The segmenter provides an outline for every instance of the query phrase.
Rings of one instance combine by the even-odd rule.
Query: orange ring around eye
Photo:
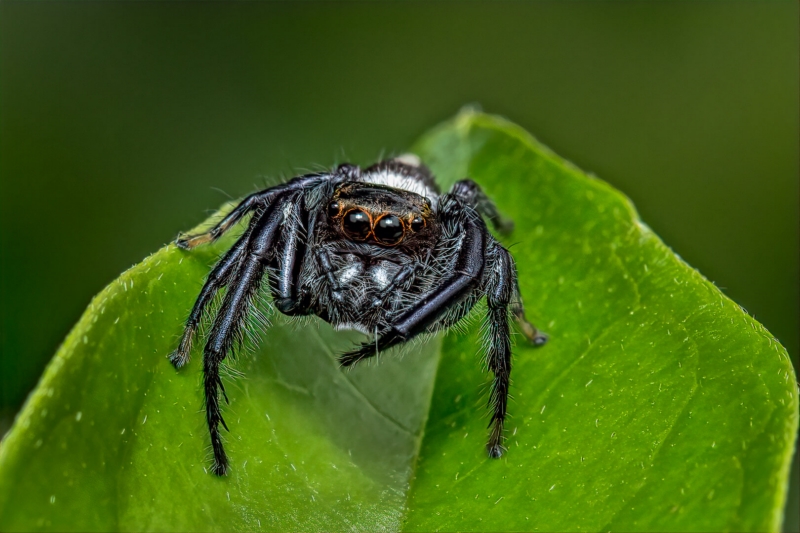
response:
[[[373,227],[373,233],[375,240],[384,245],[389,246],[394,246],[400,243],[404,239],[406,228],[403,220],[396,216],[391,214],[384,214],[375,221]]]
[[[342,230],[346,235],[352,239],[360,241],[366,240],[372,232],[373,223],[371,214],[359,208],[353,208],[345,212],[341,219],[341,224]]]

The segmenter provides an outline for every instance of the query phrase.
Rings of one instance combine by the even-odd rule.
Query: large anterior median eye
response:
[[[371,230],[371,221],[369,215],[365,212],[358,209],[354,209],[347,212],[342,219],[342,226],[346,234],[350,237],[357,240],[365,240],[368,236]]]
[[[376,240],[382,244],[391,245],[397,244],[402,240],[404,232],[404,228],[401,220],[397,217],[393,215],[385,215],[378,220],[375,224],[374,233]]]

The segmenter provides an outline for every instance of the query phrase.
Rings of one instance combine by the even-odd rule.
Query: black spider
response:
[[[510,312],[529,341],[538,346],[548,339],[525,319],[513,257],[489,233],[481,215],[488,217],[498,231],[509,231],[514,223],[503,218],[477,184],[470,180],[458,181],[447,194],[441,195],[430,171],[413,154],[381,162],[364,170],[347,163],[331,172],[305,175],[248,196],[216,226],[205,234],[178,237],[177,246],[187,249],[216,240],[247,214],[253,213],[248,228],[212,270],[190,314],[177,350],[169,358],[178,369],[188,362],[193,337],[205,308],[220,288],[228,287],[207,339],[203,363],[206,418],[214,456],[213,473],[223,476],[229,468],[218,425],[227,427],[220,412],[220,391],[227,401],[220,375],[220,364],[241,339],[243,325],[267,271],[274,306],[285,315],[316,315],[339,329],[354,329],[377,337],[338,358],[344,368],[421,334],[448,328],[466,316],[478,300],[486,295],[488,331],[487,366],[495,374],[489,402],[492,411],[487,452],[493,458],[502,456],[511,363]]]

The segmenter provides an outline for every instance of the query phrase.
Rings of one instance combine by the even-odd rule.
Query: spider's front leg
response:
[[[440,286],[426,295],[393,323],[391,329],[380,336],[376,344],[366,342],[356,349],[341,355],[338,360],[343,367],[348,367],[364,359],[375,356],[380,352],[409,340],[432,326],[455,305],[477,288],[483,272],[486,239],[489,238],[485,225],[479,220],[475,220],[467,216],[463,228],[463,234],[452,269],[452,274],[444,280]]]
[[[245,254],[245,250],[250,240],[251,229],[248,229],[216,265],[208,277],[189,315],[177,349],[169,355],[169,359],[177,369],[185,366],[189,360],[193,338],[208,304],[219,290],[227,285]],[[245,216],[254,210],[257,217],[274,202],[279,200],[281,196],[321,181],[329,177],[314,174],[296,178],[284,184],[249,195],[215,226],[206,233],[178,237],[175,244],[180,248],[189,250],[199,245],[211,242],[219,238]],[[286,280],[286,276],[281,271],[280,284]],[[281,286],[284,292],[288,288]]]
[[[224,397],[225,393],[220,376],[220,364],[233,349],[235,343],[241,339],[242,329],[253,299],[259,288],[267,265],[275,253],[275,244],[279,236],[284,220],[284,202],[294,203],[294,210],[299,208],[299,192],[280,197],[256,220],[251,223],[252,229],[246,248],[237,270],[231,280],[221,307],[215,319],[204,350],[204,363],[203,367],[206,416],[214,457],[212,472],[218,475],[224,475],[228,468],[228,460],[225,453],[219,429],[219,424],[228,429],[222,417],[220,406],[220,391]]]
[[[489,405],[492,410],[492,414],[489,425],[490,435],[486,450],[491,458],[499,458],[503,455],[504,423],[506,418],[512,360],[511,342],[509,326],[509,307],[517,293],[517,275],[513,259],[505,248],[495,242],[492,247],[490,264],[487,269],[488,275],[486,286],[488,332],[487,365],[494,376],[490,394]]]
[[[302,260],[307,250],[307,236],[303,232],[308,223],[308,214],[302,198],[298,197],[288,212],[283,227],[281,241],[282,248],[277,257],[277,264],[273,265],[274,270],[271,276],[273,304],[282,313],[290,316],[305,315],[309,313],[309,293],[298,294],[298,280],[302,265]]]

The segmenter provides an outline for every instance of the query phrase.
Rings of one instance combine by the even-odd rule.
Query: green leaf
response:
[[[479,452],[485,424],[475,416],[483,401],[478,391],[486,379],[476,368],[478,335],[451,338],[445,343],[424,440],[410,497],[405,527],[410,530],[459,529],[506,530],[779,530],[798,417],[797,383],[787,351],[759,324],[671,251],[639,219],[630,202],[604,182],[588,176],[542,147],[521,129],[494,117],[466,114],[424,137],[419,150],[442,176],[472,175],[518,224],[511,242],[529,314],[551,334],[552,342],[541,351],[517,343],[508,455],[501,462],[485,461]]]
[[[446,185],[467,174],[480,182],[518,227],[506,242],[515,256],[529,316],[551,335],[551,342],[540,350],[516,343],[507,453],[500,461],[485,458],[487,376],[481,369],[479,320],[472,321],[466,331],[404,349],[404,357],[389,355],[346,374],[338,369],[333,355],[360,338],[356,335],[335,333],[317,320],[294,324],[276,315],[256,349],[231,366],[245,375],[228,380],[228,448],[235,468],[222,480],[204,472],[208,454],[197,358],[177,373],[164,358],[174,347],[184,319],[212,262],[232,241],[186,253],[169,245],[128,271],[98,295],[61,347],[0,448],[0,530],[648,530],[778,530],[798,415],[796,379],[786,352],[768,332],[675,255],[639,219],[628,201],[604,182],[589,177],[549,152],[516,126],[496,117],[466,112],[425,136],[415,148]]]
[[[333,334],[329,327],[313,322],[304,327],[288,325],[268,329],[257,356],[244,356],[234,368],[245,376],[228,382],[228,450],[235,463],[231,476],[221,480],[203,470],[208,463],[207,432],[201,412],[200,363],[196,358],[185,370],[176,373],[165,357],[177,339],[181,324],[218,252],[231,244],[230,239],[218,246],[186,253],[170,245],[133,267],[96,297],[51,363],[0,452],[0,528],[4,530],[252,530],[397,528],[411,463],[417,450],[432,383],[436,360],[436,342],[406,361],[388,360],[377,368],[364,367],[347,374],[340,371],[332,353],[350,346],[356,337]]]

